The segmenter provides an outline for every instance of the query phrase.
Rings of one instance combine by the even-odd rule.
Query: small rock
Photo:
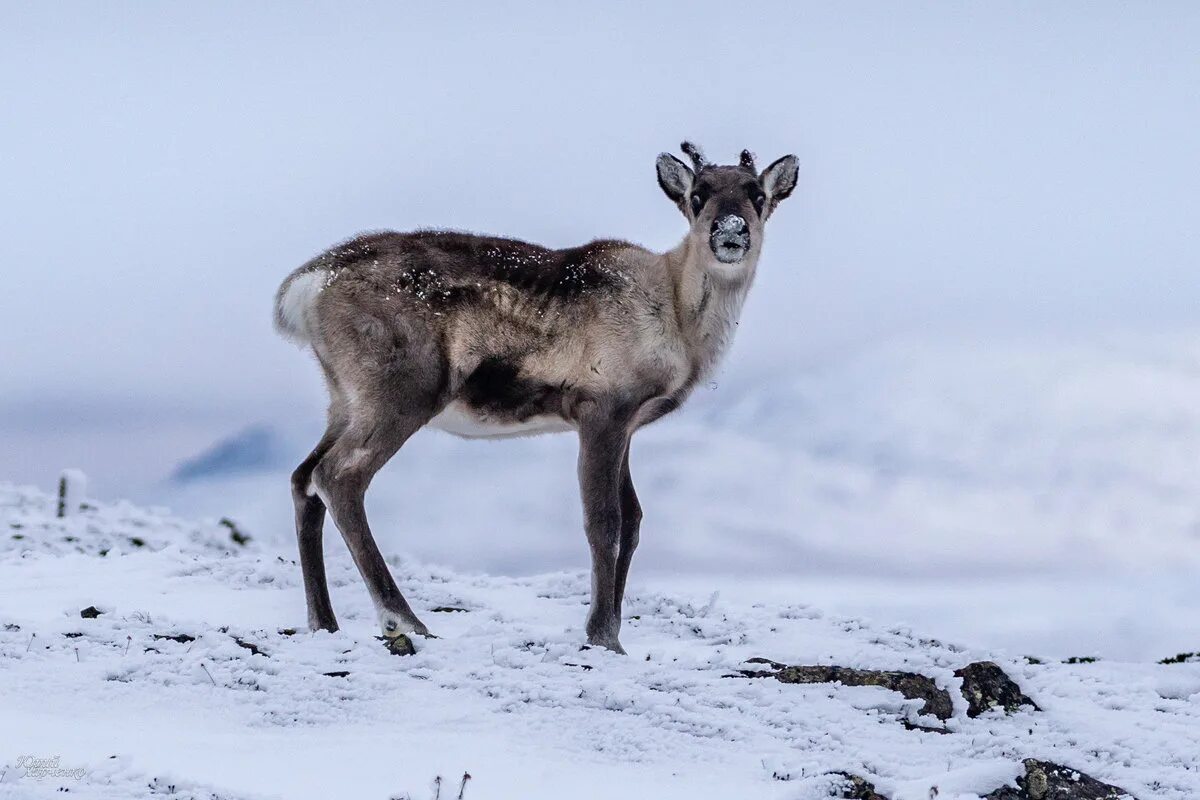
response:
[[[349,676],[351,672],[343,670],[333,671],[323,673],[325,676],[339,678],[344,678]]]
[[[1174,656],[1162,659],[1158,663],[1163,665],[1172,664],[1196,662],[1200,662],[1200,652],[1181,652]]]
[[[414,655],[416,651],[409,637],[403,634],[393,637],[376,637],[383,642],[386,649],[394,655],[403,656]]]
[[[95,619],[104,613],[94,606],[90,606],[81,610],[80,613],[81,618],[88,619]]]
[[[948,720],[953,715],[953,704],[949,693],[937,686],[932,679],[920,674],[895,671],[864,670],[834,666],[790,666],[760,658],[752,658],[746,663],[765,664],[773,668],[773,672],[745,670],[740,673],[747,677],[773,677],[783,683],[804,684],[836,682],[849,686],[879,686],[898,692],[907,698],[923,700],[924,704],[920,710],[920,714],[930,714],[941,720]]]
[[[468,613],[470,609],[454,606],[439,606],[431,609],[431,613]]]
[[[171,640],[181,644],[195,641],[195,637],[184,633],[171,635],[165,634],[154,634],[153,638],[157,640]]]
[[[1101,782],[1079,771],[1060,765],[1036,759],[1026,759],[1023,763],[1026,775],[1017,778],[1018,788],[1003,787],[985,795],[984,800],[1119,800],[1133,797],[1122,789]]]
[[[1036,710],[1041,710],[1030,698],[1023,694],[1019,686],[1007,676],[995,662],[985,661],[970,664],[953,673],[962,680],[962,693],[968,703],[968,716],[973,718],[995,707],[1003,708],[1006,713],[1015,712],[1020,706],[1029,706]]]
[[[240,638],[234,637],[235,643],[241,648],[249,650],[254,655],[261,655],[269,658],[269,656],[256,645],[252,643],[247,642]]]
[[[845,785],[839,797],[845,800],[889,800],[884,796],[877,793],[873,784],[859,776],[844,772],[835,772],[833,774],[843,779]]]

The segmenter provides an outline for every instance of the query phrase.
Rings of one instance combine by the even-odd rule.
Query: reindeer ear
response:
[[[658,182],[663,191],[676,205],[683,206],[685,199],[690,191],[694,180],[694,173],[681,161],[668,153],[661,153],[657,159],[656,166]]]
[[[761,174],[760,181],[772,205],[786,198],[793,192],[798,180],[798,159],[793,155],[787,155],[770,164]]]

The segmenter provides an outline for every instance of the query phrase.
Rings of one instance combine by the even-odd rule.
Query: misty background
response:
[[[1077,643],[1094,649],[1121,635],[1127,654],[1197,638],[1193,572],[1166,580],[1162,565],[1191,566],[1200,542],[1200,281],[1196,280],[1200,209],[1200,7],[1190,4],[763,4],[456,5],[451,10],[391,5],[212,4],[158,8],[122,3],[0,8],[0,443],[0,479],[50,487],[62,467],[82,467],[96,496],[170,504],[190,513],[235,516],[258,535],[287,543],[291,526],[285,475],[320,432],[324,396],[315,364],[271,331],[272,296],[285,274],[321,250],[361,230],[434,226],[508,235],[558,247],[611,236],[665,250],[681,238],[686,225],[655,184],[653,158],[689,137],[725,163],[747,146],[765,163],[790,151],[801,159],[799,189],[771,220],[758,277],[726,364],[683,412],[646,435],[647,521],[669,530],[643,538],[645,569],[708,588],[720,570],[763,578],[750,589],[958,627],[933,611],[975,584],[937,589],[924,610],[907,607],[877,576],[888,573],[920,597],[931,574],[1018,575],[1029,612],[993,624],[1019,632],[1060,596],[1044,594],[1067,577],[1144,562],[1148,576],[1078,600],[1080,618],[1095,619],[1099,600],[1125,603],[1115,619]],[[375,503],[387,548],[467,568],[522,571],[584,567],[570,438],[480,445],[421,434],[386,472]],[[543,481],[535,498],[497,477],[511,471]],[[1146,639],[1137,623],[1152,609],[1160,627]]]

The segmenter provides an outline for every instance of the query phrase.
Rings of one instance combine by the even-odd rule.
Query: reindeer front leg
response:
[[[629,439],[627,426],[621,417],[597,415],[580,426],[579,480],[585,519],[585,530],[592,555],[592,584],[591,605],[586,626],[588,643],[625,654],[618,638],[620,626],[618,606],[615,602],[622,522],[622,470]]]
[[[622,605],[631,561],[639,542],[642,511],[630,473],[629,462],[630,445],[627,443],[622,466],[621,489],[621,532],[614,591],[615,613],[618,626],[621,622]]]

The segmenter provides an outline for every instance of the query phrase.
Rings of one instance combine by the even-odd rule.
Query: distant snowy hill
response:
[[[771,798],[805,800],[849,795],[843,772],[859,775],[890,800],[1015,798],[1026,757],[1066,765],[1065,780],[1079,784],[1075,769],[1144,799],[1188,800],[1200,795],[1200,663],[1030,663],[973,643],[936,641],[907,629],[873,625],[799,602],[736,603],[713,597],[635,590],[626,601],[625,657],[580,648],[589,578],[579,571],[515,578],[468,575],[406,559],[389,559],[413,605],[441,638],[418,641],[416,656],[393,657],[375,639],[375,614],[343,547],[330,548],[331,592],[343,629],[336,634],[306,632],[299,569],[286,550],[232,541],[228,527],[92,499],[79,514],[55,519],[53,497],[0,483],[0,709],[0,798],[151,798],[456,798],[467,800]],[[925,687],[929,700],[853,678],[794,684],[762,676],[755,657],[791,664],[902,672]],[[971,710],[962,667],[994,659],[1036,706]]]
[[[256,473],[279,468],[285,464],[287,450],[282,444],[276,431],[266,426],[253,426],[218,442],[198,455],[179,464],[170,476],[173,482],[184,483],[200,480]]]

